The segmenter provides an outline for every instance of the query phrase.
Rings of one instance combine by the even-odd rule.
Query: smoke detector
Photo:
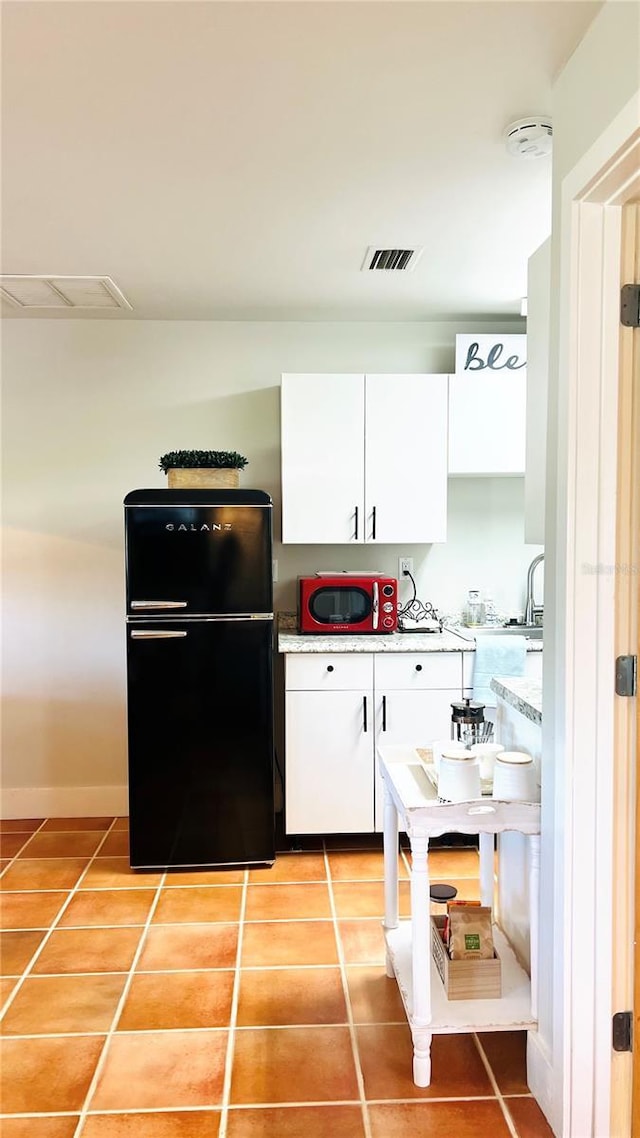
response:
[[[513,156],[525,159],[530,159],[544,157],[550,155],[552,150],[552,126],[551,119],[547,116],[531,116],[511,123],[504,132],[504,138],[507,150]]]

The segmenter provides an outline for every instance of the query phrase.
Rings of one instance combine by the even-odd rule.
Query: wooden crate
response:
[[[494,958],[487,960],[474,959],[468,960],[451,960],[441,935],[445,922],[445,916],[431,916],[431,931],[432,953],[447,996],[448,1000],[487,999],[500,998],[502,994],[501,979],[501,964],[499,956],[494,951]]]

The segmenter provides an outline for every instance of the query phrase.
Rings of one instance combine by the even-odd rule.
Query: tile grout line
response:
[[[127,975],[129,966],[120,968],[111,968],[102,970],[88,969],[77,969],[68,972],[34,973],[28,978],[37,981],[43,980],[77,978],[87,976],[96,977],[115,975]],[[136,974],[153,976],[162,975],[172,975],[235,972],[235,965],[231,967],[216,966],[210,967],[138,969]],[[327,970],[336,970],[338,964],[315,964],[255,965],[243,966],[243,972],[265,972]],[[19,975],[6,975],[5,979],[18,979]],[[367,967],[367,965],[353,965],[353,967]],[[74,932],[78,930],[73,928],[68,931]]]
[[[237,1018],[241,978],[241,960],[243,945],[243,936],[249,880],[249,870],[246,869],[244,877],[238,925],[238,938],[234,981],[229,1021],[228,1035],[221,1103],[220,1121],[218,1134],[218,1138],[226,1138],[235,1048],[235,1039],[237,1024]]]
[[[268,918],[245,920],[246,925],[305,923],[331,922],[331,918],[312,917],[308,918]],[[159,921],[155,923],[158,928],[174,928],[189,925],[198,925],[198,927],[227,925],[238,923],[223,919],[218,921],[195,921],[191,920],[177,921]],[[64,926],[65,929],[76,930],[134,928],[143,927],[144,921],[136,923],[99,924]],[[350,915],[338,918],[345,922],[372,922],[382,920],[379,916],[366,917]],[[0,930],[4,932],[48,931],[49,926],[33,926],[25,929],[24,927],[7,928]],[[151,892],[156,889],[156,885],[144,891]],[[90,890],[79,890],[82,895]],[[55,892],[70,892],[67,890],[56,890]],[[117,890],[122,893],[128,890]]]
[[[132,1108],[124,1111],[120,1108],[106,1108],[102,1110],[90,1110],[86,1112],[87,1118],[118,1116],[125,1114],[135,1116],[142,1116],[153,1114],[186,1113],[209,1112],[213,1114],[220,1111],[220,1107],[215,1105],[184,1105],[178,1106],[159,1106]],[[229,1104],[228,1110],[232,1112],[249,1109],[254,1110],[292,1109],[340,1106],[355,1106],[354,1100],[315,1100],[300,1102],[295,1100],[288,1102],[271,1102],[244,1104]],[[417,1098],[375,1099],[368,1100],[369,1105],[403,1105],[441,1103],[494,1102],[495,1096],[479,1095],[471,1096]],[[49,1112],[14,1112],[0,1115],[0,1122],[9,1119],[36,1119],[62,1117],[76,1117],[79,1111],[51,1111]],[[512,1097],[531,1098],[531,1094]]]
[[[20,831],[10,832],[4,835],[6,837],[10,836],[10,833],[28,833],[28,836],[25,842],[20,848],[12,857],[8,859],[7,864],[0,871],[0,880],[8,870],[12,867],[14,862],[18,859],[21,852],[25,847],[34,835],[40,832],[48,819],[43,819],[38,828],[32,832],[24,831]]]
[[[163,873],[160,883],[156,887],[155,896],[151,904],[128,974],[109,1029],[105,1034],[105,1041],[85,1097],[84,1103],[79,1114],[78,1123],[74,1133],[74,1138],[79,1138],[83,1128],[89,1106],[96,1089],[105,1064],[109,1048],[132,983],[137,962],[142,953],[144,944],[154,913],[159,901],[166,873]]]
[[[281,1024],[261,1024],[235,1025],[234,1035],[258,1030],[267,1032],[272,1031],[325,1030],[345,1026],[345,1021],[318,1023],[313,1021],[309,1023]],[[226,1027],[173,1027],[167,1028],[127,1029],[118,1032],[118,1036],[130,1036],[143,1037],[147,1035],[166,1034],[193,1034],[229,1031]],[[30,1039],[96,1037],[105,1035],[105,1030],[29,1032],[2,1035],[2,1039],[21,1040]],[[385,1021],[380,1022],[374,1021],[365,1021],[353,1025],[371,1027],[406,1026],[406,1021]],[[145,975],[136,970],[136,976]],[[334,966],[334,971],[339,971],[338,967]],[[79,976],[73,976],[74,980]]]
[[[80,884],[110,833],[116,821],[115,817],[109,828],[104,833],[95,852],[89,859],[76,884],[67,894],[67,898],[50,923],[43,939],[23,970],[20,979],[0,1010],[0,1022],[21,989],[33,966],[43,951],[51,936],[79,888]],[[32,930],[14,930],[17,931],[30,931]],[[63,889],[59,892],[68,892]],[[47,822],[45,818],[43,825]]]
[[[210,883],[182,885],[178,883],[165,884],[164,888],[168,890],[180,889],[191,890],[206,888],[225,889],[240,888],[243,883],[214,883]],[[91,886],[82,891],[104,892],[109,891],[128,891],[144,888],[156,888],[139,884],[113,885]],[[312,880],[314,881],[267,882],[251,883],[260,887],[271,888],[291,886],[324,885],[326,881],[322,880]],[[29,893],[48,893],[62,891],[67,891],[65,886],[45,888],[31,888],[1,889],[2,894]],[[368,878],[338,879],[335,884],[340,885],[347,884],[360,886],[364,884],[383,884],[384,878]],[[23,863],[29,860],[47,861],[74,860],[81,860],[71,856],[64,858],[51,858],[29,859],[19,858],[16,854],[16,860]],[[460,881],[478,881],[477,877],[455,878]],[[104,860],[98,856],[97,861]],[[11,867],[7,866],[3,873]],[[410,871],[405,857],[405,863]]]
[[[343,948],[340,934],[332,881],[329,856],[324,843],[324,851],[325,869],[336,942],[341,979],[347,1014],[347,1019],[361,1109],[363,1126],[365,1138],[371,1138],[372,1134],[363,1076],[360,1060],[357,1038],[351,1003]]]
[[[505,1102],[489,1060],[479,1039],[477,1032],[473,1032],[472,1035],[479,1054],[494,1090],[495,1095],[503,1114],[506,1123],[512,1138],[519,1138],[519,1136],[513,1120]]]

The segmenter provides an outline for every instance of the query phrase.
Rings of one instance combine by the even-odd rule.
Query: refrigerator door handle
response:
[[[154,610],[177,609],[187,608],[188,601],[159,601],[145,600],[137,601],[135,600],[130,603],[133,610]]]
[[[177,630],[169,630],[165,631],[153,630],[131,630],[131,639],[148,640],[175,638],[184,638],[188,636],[187,631]]]

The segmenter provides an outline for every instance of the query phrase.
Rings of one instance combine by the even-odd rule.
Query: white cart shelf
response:
[[[387,975],[396,977],[414,1044],[413,1075],[417,1086],[428,1086],[431,1078],[430,1050],[432,1034],[537,1028],[537,929],[538,925],[540,804],[482,799],[457,804],[441,804],[417,752],[412,746],[379,746],[378,757],[385,790],[384,843],[385,879],[385,930]],[[428,848],[429,838],[450,832],[480,834],[481,888],[483,905],[492,905],[493,886],[493,834],[515,830],[529,836],[529,862],[531,918],[531,980],[519,963],[503,932],[494,925],[495,945],[502,964],[502,998],[496,999],[448,1001],[431,953]],[[398,814],[409,837],[412,853],[411,896],[412,920],[398,920],[398,882],[397,849]]]

